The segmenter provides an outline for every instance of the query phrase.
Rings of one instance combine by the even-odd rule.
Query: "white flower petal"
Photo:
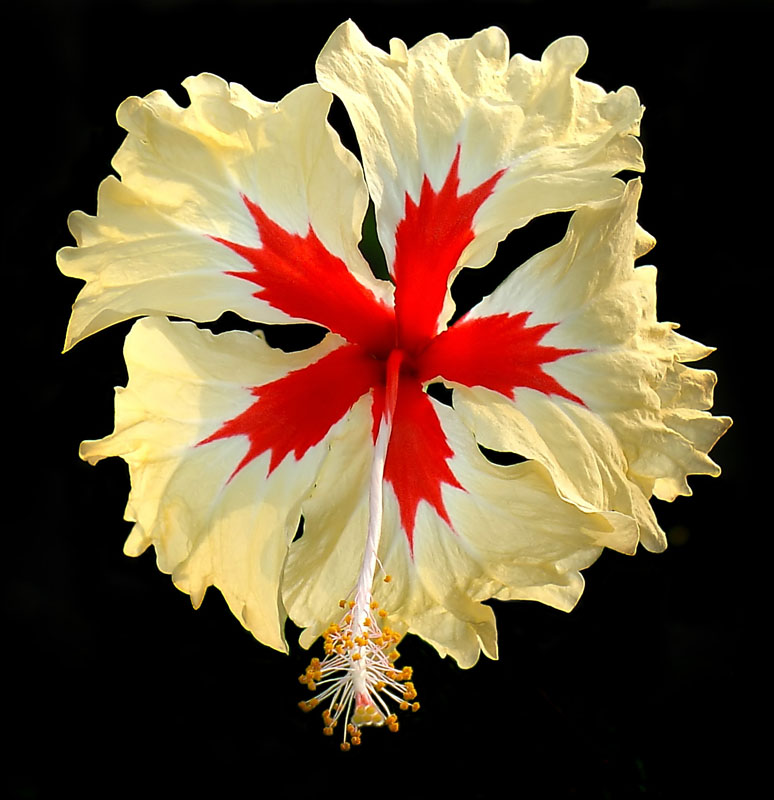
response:
[[[481,386],[460,386],[455,393],[455,406],[483,445],[496,450],[512,451],[537,460],[549,470],[562,496],[586,510],[615,510],[638,520],[644,545],[658,551],[667,543],[646,500],[652,495],[668,500],[689,492],[687,474],[720,474],[707,452],[730,425],[730,419],[708,415],[715,378],[712,372],[690,369],[681,362],[703,357],[709,350],[676,334],[672,323],[658,323],[655,310],[655,268],[633,266],[634,258],[648,251],[653,240],[635,224],[640,181],[632,181],[623,196],[597,208],[582,209],[575,213],[564,241],[529,260],[466,316],[465,321],[528,313],[528,325],[547,327],[541,345],[576,352],[542,365],[545,373],[565,394],[515,385],[509,398]]]
[[[264,245],[250,202],[288,237],[308,238],[311,230],[332,260],[341,260],[342,282],[357,285],[389,304],[388,289],[373,278],[357,247],[368,200],[360,166],[325,120],[332,97],[314,84],[300,87],[276,104],[262,102],[237,85],[206,74],[184,81],[192,103],[181,109],[164,91],[127,99],[118,110],[118,122],[130,132],[112,163],[122,178],[108,177],[100,187],[96,218],[74,211],[69,224],[79,246],[61,250],[57,260],[64,274],[87,281],[74,306],[66,347],[111,324],[135,316],[159,312],[203,321],[216,319],[229,309],[249,320],[273,323],[304,319],[304,311],[275,290],[256,297],[261,281],[244,280],[231,273],[251,274],[251,265],[246,257],[223,243],[260,251]]]
[[[447,524],[427,502],[418,507],[412,554],[398,523],[399,516],[394,491],[387,492],[384,544],[381,560],[393,581],[376,587],[375,596],[397,622],[434,645],[441,655],[451,654],[463,668],[473,666],[482,650],[488,657],[497,658],[497,640],[493,610],[481,603],[488,598],[534,600],[565,611],[573,609],[585,585],[580,571],[594,562],[605,546],[631,553],[636,545],[636,528],[623,515],[586,514],[558,497],[548,472],[536,463],[524,463],[509,467],[493,465],[484,458],[471,435],[451,408],[433,403],[446,438],[454,454],[449,464],[461,487],[443,486],[443,497],[451,525]]]
[[[629,86],[609,95],[597,85],[578,80],[575,74],[588,55],[585,41],[569,36],[550,44],[539,63],[518,55],[509,60],[507,37],[498,27],[484,30],[467,40],[450,40],[440,33],[429,36],[410,49],[399,39],[391,40],[389,54],[370,44],[351,20],[335,30],[316,62],[319,84],[341,98],[349,112],[359,139],[369,191],[376,205],[379,234],[390,265],[395,257],[395,232],[405,213],[407,195],[417,203],[425,176],[436,191],[444,184],[459,148],[459,194],[468,192],[504,170],[491,195],[475,217],[475,238],[459,257],[458,264],[481,266],[492,258],[498,241],[537,215],[606,199],[621,194],[623,183],[612,177],[621,170],[642,170],[641,147],[635,137],[642,111],[637,95]]]
[[[129,373],[128,388],[117,390],[115,432],[102,440],[83,443],[82,457],[93,463],[110,456],[120,456],[129,464],[132,486],[125,517],[135,523],[124,550],[136,556],[152,544],[156,547],[159,569],[171,574],[177,587],[190,594],[195,607],[199,605],[209,584],[220,589],[237,618],[262,642],[278,649],[286,649],[283,630],[285,611],[279,594],[286,554],[301,516],[301,503],[311,489],[327,451],[327,436],[335,435],[339,424],[334,424],[327,435],[302,453],[271,466],[272,451],[264,451],[245,461],[251,445],[246,435],[212,436],[230,420],[237,418],[256,402],[250,387],[265,386],[337,352],[342,340],[332,335],[312,350],[289,354],[269,348],[259,337],[240,331],[215,336],[188,323],[171,323],[160,317],[137,321],[126,340],[125,352]]]

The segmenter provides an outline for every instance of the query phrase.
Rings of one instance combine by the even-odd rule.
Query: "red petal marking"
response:
[[[418,205],[406,192],[404,217],[396,228],[396,250],[392,273],[396,284],[395,299],[399,346],[411,352],[417,352],[436,334],[438,321],[447,292],[448,280],[466,246],[474,239],[473,218],[506,170],[502,170],[466,194],[458,197],[460,148],[458,144],[456,154],[444,184],[438,192],[434,191],[426,175],[423,181]]]
[[[204,444],[231,436],[246,435],[250,443],[248,451],[233,473],[232,477],[254,459],[266,451],[271,450],[269,475],[292,450],[297,461],[312,447],[320,442],[334,424],[342,418],[362,395],[383,377],[383,363],[371,357],[358,346],[343,346],[310,365],[264,385],[252,388],[252,394],[258,398],[246,411],[222,425],[220,429],[198,444]]]
[[[250,263],[253,271],[225,273],[255,283],[260,288],[253,295],[291,316],[319,324],[374,353],[387,355],[395,340],[393,310],[382,303],[354,277],[344,262],[326,249],[310,226],[305,236],[290,233],[269,218],[259,206],[243,195],[243,200],[254,220],[260,235],[261,247],[252,248],[216,237],[212,238],[230,249]]]
[[[462,489],[447,463],[453,452],[447,442],[431,400],[414,374],[401,374],[395,412],[385,465],[384,478],[393,486],[399,505],[401,521],[412,552],[414,527],[418,505],[421,500],[427,501],[451,528],[451,523],[442,498],[441,487],[443,483]],[[378,420],[384,405],[384,385],[375,388],[373,409],[375,429],[378,429]]]
[[[417,367],[421,382],[441,376],[448,381],[470,386],[482,386],[512,398],[515,387],[526,387],[551,395],[558,395],[585,406],[582,399],[571,393],[552,377],[543,371],[542,365],[573,354],[585,352],[581,349],[563,349],[540,345],[540,341],[557,323],[544,324],[525,327],[531,312],[523,312],[516,315],[502,314],[478,318],[463,318],[434,339],[417,360]]]

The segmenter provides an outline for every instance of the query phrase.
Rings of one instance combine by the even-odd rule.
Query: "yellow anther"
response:
[[[412,712],[414,712],[418,711],[420,707],[420,703],[418,702],[414,702],[412,705]]]
[[[392,580],[392,576],[388,574],[389,575],[385,575],[384,580],[385,583],[390,583]]]
[[[419,703],[411,704],[417,694],[411,682],[412,671],[409,666],[398,670],[392,664],[401,656],[395,647],[402,635],[376,621],[387,616],[386,610],[378,610],[379,617],[372,612],[378,609],[378,604],[370,598],[364,601],[340,601],[339,606],[345,610],[339,624],[332,623],[324,633],[325,659],[313,658],[299,681],[317,694],[311,700],[299,702],[299,708],[307,712],[323,701],[332,705],[322,713],[324,736],[332,736],[339,720],[346,731],[340,748],[344,751],[361,744],[362,726],[384,726],[394,733],[399,730],[397,714],[388,714],[388,703],[393,702],[401,711],[418,710]]]

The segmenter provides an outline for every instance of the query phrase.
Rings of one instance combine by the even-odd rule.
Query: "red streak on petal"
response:
[[[396,250],[392,273],[396,284],[395,299],[399,346],[411,352],[417,352],[435,335],[446,295],[449,277],[455,268],[464,249],[474,239],[473,218],[506,170],[501,170],[477,187],[462,196],[458,196],[460,149],[459,145],[455,157],[443,186],[438,191],[434,191],[426,175],[423,181],[418,205],[406,193],[404,217],[396,228]]]
[[[451,522],[443,501],[441,489],[443,483],[462,489],[446,461],[454,454],[447,442],[431,400],[414,374],[401,374],[397,396],[397,401],[386,460],[384,477],[393,487],[398,501],[402,525],[413,554],[413,537],[417,509],[420,501],[424,499],[451,528]],[[375,389],[373,411],[376,430],[384,399],[384,386]]]
[[[232,477],[259,455],[271,449],[269,475],[292,450],[297,461],[312,447],[320,442],[334,424],[342,418],[362,395],[367,393],[373,384],[381,380],[383,375],[383,364],[370,356],[358,346],[342,346],[314,363],[267,384],[252,388],[252,393],[257,399],[246,411],[222,425],[220,429],[198,444],[203,444],[233,436],[246,435],[250,443],[248,451],[233,473]]]
[[[531,312],[523,312],[516,315],[501,314],[478,318],[463,318],[434,339],[418,360],[418,371],[422,382],[441,376],[448,381],[470,386],[482,386],[512,398],[515,387],[526,387],[551,395],[558,395],[585,406],[582,399],[571,393],[552,377],[543,371],[542,365],[585,350],[579,349],[563,349],[541,345],[540,341],[557,323],[525,327]]]
[[[261,247],[252,248],[216,237],[212,238],[230,249],[250,263],[253,271],[225,273],[256,284],[259,288],[253,295],[291,316],[319,324],[374,353],[386,355],[395,342],[394,311],[379,300],[355,278],[343,261],[326,249],[310,226],[305,236],[290,233],[268,217],[259,206],[243,195],[243,200],[254,220],[260,235]]]

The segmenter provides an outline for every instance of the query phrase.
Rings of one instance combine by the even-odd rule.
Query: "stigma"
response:
[[[411,680],[412,667],[396,668],[395,662],[400,657],[396,647],[401,635],[381,623],[386,614],[373,600],[362,615],[355,601],[342,602],[345,613],[339,623],[332,623],[324,633],[324,659],[313,658],[299,681],[317,694],[310,700],[298,704],[306,712],[323,705],[323,733],[331,737],[340,724],[342,733],[341,749],[345,751],[360,744],[363,726],[386,727],[394,733],[399,729],[398,717],[391,704],[402,710],[418,711],[417,692]]]

